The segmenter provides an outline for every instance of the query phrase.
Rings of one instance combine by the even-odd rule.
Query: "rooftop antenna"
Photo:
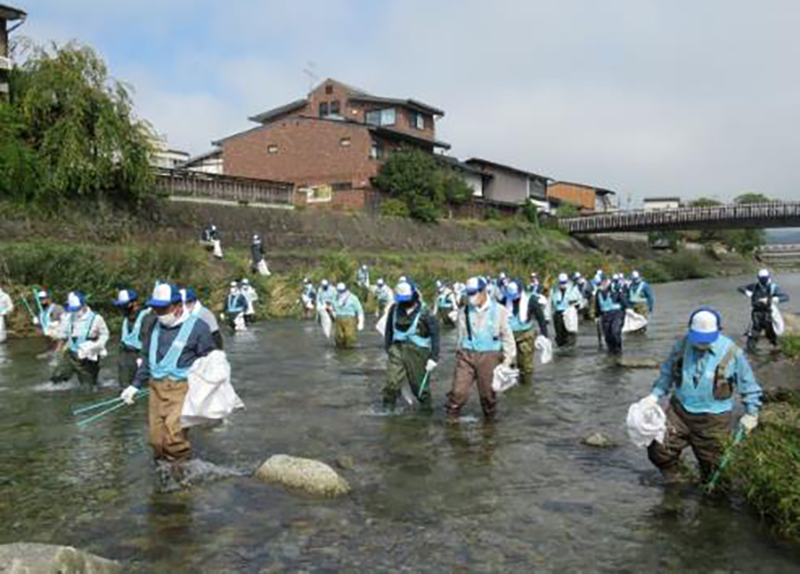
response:
[[[311,92],[319,77],[315,70],[316,66],[313,61],[308,61],[306,66],[303,70],[303,73],[307,76],[309,84],[309,93]]]

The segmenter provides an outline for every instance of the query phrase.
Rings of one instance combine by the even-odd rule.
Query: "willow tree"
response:
[[[11,100],[0,116],[13,121],[13,129],[0,130],[0,164],[28,162],[28,170],[18,169],[14,173],[28,172],[27,180],[0,182],[0,190],[13,199],[56,206],[75,200],[106,200],[117,204],[136,205],[151,190],[153,178],[149,160],[152,150],[149,126],[134,116],[130,91],[126,85],[110,77],[105,63],[92,49],[73,42],[62,46],[35,47],[11,76]]]

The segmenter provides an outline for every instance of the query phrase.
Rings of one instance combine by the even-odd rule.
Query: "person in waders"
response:
[[[138,362],[142,349],[142,333],[145,328],[145,323],[155,321],[155,316],[151,314],[151,309],[143,309],[138,300],[138,295],[136,291],[131,289],[124,289],[119,291],[117,298],[113,303],[121,312],[123,316],[121,331],[118,361],[118,385],[123,389],[131,385],[138,368]],[[146,327],[151,328],[152,324]]]
[[[619,285],[617,280],[612,281],[604,277],[596,294],[595,300],[596,314],[608,352],[612,355],[621,355],[623,345],[623,329],[625,321],[626,309],[630,306],[625,296],[625,292]]]
[[[777,304],[789,302],[789,296],[781,291],[777,284],[773,280],[771,274],[768,269],[763,269],[758,272],[757,282],[737,288],[739,292],[749,297],[751,301],[751,324],[747,334],[747,349],[751,352],[755,351],[762,332],[766,334],[768,340],[774,347],[778,347],[778,335],[775,330],[773,314],[773,309]]]
[[[516,365],[520,374],[520,384],[527,385],[532,383],[534,371],[535,340],[536,336],[534,325],[538,325],[539,333],[545,337],[548,335],[546,318],[537,297],[531,297],[524,290],[517,280],[509,282],[504,290],[504,295],[500,302],[508,310],[510,327],[514,336],[516,347]]]
[[[574,312],[577,316],[577,310],[580,305],[581,299],[581,295],[575,286],[570,283],[567,273],[561,273],[558,277],[558,285],[551,288],[550,293],[549,301],[551,308],[554,326],[556,334],[556,344],[560,347],[572,346],[576,343],[577,333],[568,329],[565,319],[565,314]]]
[[[92,310],[86,302],[85,296],[78,291],[68,293],[66,308],[66,317],[62,322],[62,339],[59,345],[59,360],[51,376],[52,383],[66,383],[75,375],[82,386],[97,387],[100,368],[100,358],[107,356],[106,347],[110,334],[104,318]]]
[[[191,447],[187,430],[182,428],[181,415],[184,400],[188,391],[188,373],[193,364],[216,349],[208,324],[184,308],[180,291],[176,287],[163,283],[156,286],[147,304],[153,311],[157,319],[150,330],[144,333],[142,359],[132,384],[122,391],[120,399],[127,404],[133,404],[137,392],[146,386],[150,387],[148,414],[149,424],[149,442],[153,449],[155,460],[173,463],[183,462],[191,458]]]
[[[434,313],[445,327],[453,328],[457,325],[454,316],[457,320],[458,299],[452,288],[442,282],[438,282],[437,289],[437,293],[434,308]]]
[[[333,315],[336,326],[336,336],[335,341],[337,348],[346,349],[354,347],[357,341],[357,332],[363,331],[364,327],[364,313],[362,305],[360,301],[356,295],[349,291],[344,283],[337,284],[337,294],[332,304]]]
[[[420,299],[418,290],[409,282],[398,283],[395,289],[395,303],[389,309],[385,332],[385,346],[389,360],[387,381],[383,391],[383,406],[387,409],[394,409],[398,398],[406,384],[410,389],[411,393],[424,409],[430,411],[432,407],[431,392],[431,376],[439,361],[440,349],[440,338],[439,325],[435,316]]]
[[[668,483],[677,481],[681,452],[690,445],[699,463],[702,478],[705,483],[718,467],[730,431],[735,395],[740,395],[745,413],[738,421],[745,434],[757,427],[762,392],[744,353],[732,340],[722,334],[722,317],[712,308],[700,308],[690,315],[688,334],[677,343],[664,363],[649,395],[639,402],[649,408],[665,398],[670,398],[666,424],[667,430],[663,443],[654,440],[648,448],[649,459],[661,472]]]
[[[448,418],[451,422],[457,420],[469,396],[469,391],[473,384],[477,385],[482,409],[485,420],[492,421],[496,414],[496,394],[492,387],[495,368],[501,364],[510,369],[516,358],[516,347],[514,337],[510,327],[508,311],[493,297],[488,294],[487,281],[481,277],[473,277],[466,283],[467,305],[459,311],[457,331],[457,340],[456,365],[451,389],[449,393],[446,407]]]
[[[651,288],[648,282],[644,281],[638,271],[634,270],[631,275],[631,282],[627,289],[628,299],[634,312],[648,318],[653,311],[654,307],[654,299]]]

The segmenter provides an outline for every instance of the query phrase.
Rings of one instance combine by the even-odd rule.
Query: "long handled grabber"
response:
[[[108,407],[100,412],[82,419],[77,422],[78,427],[82,428],[90,423],[100,419],[113,412],[127,405],[119,396],[115,398],[103,401],[82,407],[73,410],[73,415],[78,416],[104,407]],[[134,400],[145,397],[149,395],[149,389],[145,389],[137,392],[134,396]]]
[[[724,470],[728,465],[734,449],[738,443],[742,441],[746,434],[745,429],[740,425],[736,432],[732,443],[724,453],[719,465],[712,475],[706,486],[707,493],[711,493],[714,490]]]
[[[33,323],[35,324],[36,320],[36,316],[32,310],[25,296],[20,296],[20,298],[28,312],[30,316]]]
[[[419,390],[417,397],[421,402],[421,398],[424,392],[429,380],[430,371],[426,371],[425,375],[421,384]]]

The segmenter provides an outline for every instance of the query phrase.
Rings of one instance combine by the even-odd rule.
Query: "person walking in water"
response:
[[[747,349],[752,352],[756,350],[761,333],[764,332],[772,345],[776,347],[778,343],[778,335],[775,330],[773,315],[773,307],[779,303],[789,302],[789,296],[781,291],[777,284],[773,280],[771,274],[768,269],[761,269],[758,274],[756,282],[738,288],[739,292],[750,298],[752,307],[751,316],[751,325],[747,333]]]
[[[76,376],[82,386],[97,387],[100,368],[100,358],[107,356],[106,345],[110,336],[105,320],[88,306],[84,295],[78,291],[68,293],[66,309],[67,315],[63,322],[62,340],[59,345],[61,356],[50,378],[53,383],[64,383]]]
[[[445,327],[454,328],[456,325],[458,302],[454,291],[446,284],[437,280],[437,292],[434,307],[434,313]]]
[[[349,290],[344,283],[337,284],[337,294],[332,304],[333,315],[336,325],[336,346],[343,349],[355,347],[357,339],[357,332],[364,330],[364,313],[362,305],[358,297]]]
[[[688,333],[674,347],[664,363],[649,395],[640,401],[644,408],[652,407],[664,398],[670,398],[667,416],[667,430],[663,443],[653,441],[648,448],[648,455],[651,462],[659,468],[668,483],[678,480],[679,461],[682,451],[690,444],[699,463],[702,479],[706,482],[718,467],[730,429],[735,395],[739,395],[746,411],[738,423],[747,434],[757,426],[762,393],[744,353],[732,340],[722,334],[722,316],[712,308],[700,308],[690,315]]]
[[[48,290],[43,289],[36,293],[36,299],[38,310],[38,315],[34,320],[34,325],[39,326],[44,336],[56,342],[60,339],[62,321],[66,315],[63,307],[57,303],[53,303],[51,295]]]
[[[595,301],[597,320],[600,324],[600,328],[608,350],[611,355],[618,355],[622,354],[623,338],[623,330],[626,314],[626,310],[629,306],[624,290],[619,284],[618,278],[612,281],[604,277],[596,294]]]
[[[643,280],[639,271],[634,270],[631,275],[631,282],[627,289],[628,299],[632,307],[634,312],[647,317],[653,312],[654,306],[654,298],[649,283]]]
[[[146,305],[152,308],[157,319],[150,331],[144,334],[142,361],[131,384],[119,395],[126,404],[133,404],[137,392],[146,386],[150,387],[148,416],[149,422],[149,441],[157,460],[178,463],[188,460],[191,455],[191,446],[188,436],[188,430],[181,428],[181,414],[184,400],[188,391],[188,373],[193,364],[216,349],[208,324],[197,315],[187,312],[183,305],[180,291],[176,287],[163,283],[156,286]]]
[[[246,296],[241,292],[238,282],[231,282],[229,294],[226,301],[226,312],[228,317],[229,323],[233,329],[239,331],[246,330],[245,314],[248,306]]]
[[[551,308],[556,335],[556,342],[559,347],[571,346],[575,344],[577,336],[577,311],[582,297],[575,286],[570,284],[567,273],[561,273],[558,277],[558,285],[551,288],[549,301]],[[574,318],[570,317],[574,313]]]
[[[0,343],[6,342],[7,335],[6,318],[13,311],[14,307],[11,297],[0,286]]]
[[[304,310],[304,315],[307,320],[312,318],[316,307],[317,292],[314,286],[308,278],[304,278],[302,291],[300,300]]]
[[[516,347],[516,364],[520,374],[520,384],[527,385],[532,383],[534,371],[535,335],[534,324],[538,325],[539,331],[546,338],[548,334],[546,318],[537,298],[529,296],[522,287],[519,281],[513,280],[506,285],[500,304],[505,306],[509,315],[509,324],[514,336]]]
[[[120,347],[118,361],[118,385],[124,389],[131,385],[138,368],[138,360],[142,350],[142,332],[145,327],[145,323],[149,318],[150,323],[155,320],[149,309],[143,309],[138,300],[138,295],[136,291],[131,289],[124,289],[119,292],[114,304],[121,312],[123,317],[120,340]]]
[[[516,349],[514,337],[509,322],[508,310],[487,293],[487,281],[481,277],[474,277],[469,279],[466,285],[467,305],[459,311],[457,330],[457,340],[456,365],[451,389],[449,393],[446,407],[449,420],[457,420],[463,407],[468,399],[469,391],[473,384],[477,385],[484,418],[490,422],[496,415],[496,394],[492,387],[494,371],[498,365],[503,364],[510,369],[516,358]]]

